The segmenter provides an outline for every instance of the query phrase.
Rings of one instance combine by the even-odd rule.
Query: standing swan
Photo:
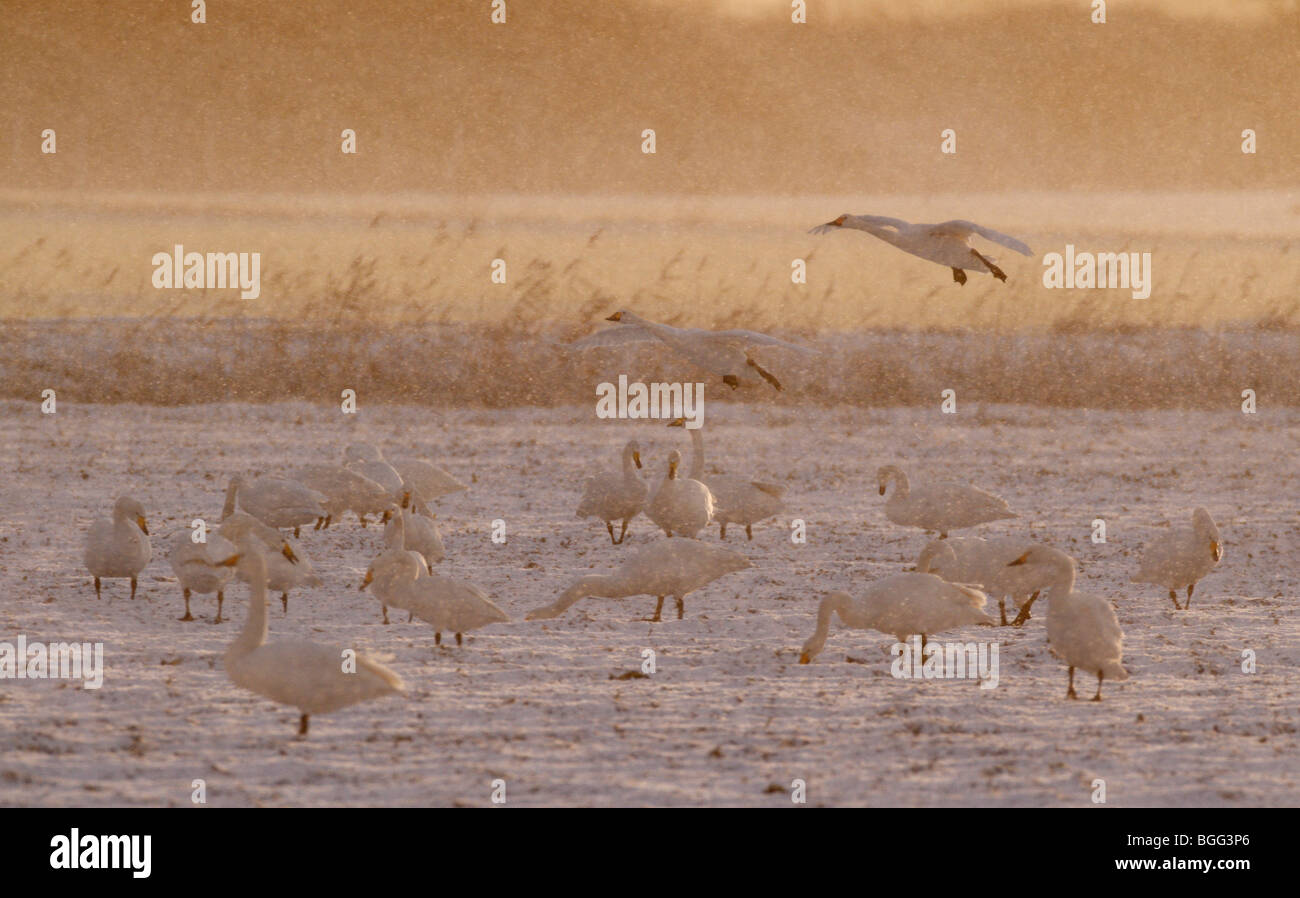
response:
[[[230,481],[222,514],[223,522],[236,512],[236,504],[246,512],[271,528],[293,528],[294,536],[298,537],[300,527],[326,517],[328,513],[326,496],[291,479],[271,476],[262,476],[249,480],[236,476]]]
[[[669,454],[667,472],[646,508],[646,515],[671,538],[675,534],[692,538],[708,526],[714,515],[715,507],[714,497],[707,486],[697,480],[680,478],[677,473],[681,463],[681,453],[674,449]]]
[[[815,633],[802,646],[799,664],[809,664],[824,648],[832,615],[838,615],[844,625],[858,629],[872,629],[895,636],[899,642],[905,642],[910,635],[920,634],[923,648],[927,635],[967,624],[994,624],[993,619],[982,610],[986,602],[986,595],[973,587],[948,583],[935,575],[919,573],[900,573],[873,582],[858,598],[840,590],[829,593],[819,604]]]
[[[1125,681],[1129,676],[1122,664],[1122,631],[1110,602],[1102,597],[1074,590],[1075,574],[1075,560],[1063,552],[1044,546],[1035,546],[1010,564],[1041,566],[1050,571],[1051,579],[1048,592],[1047,640],[1053,651],[1065,661],[1069,668],[1069,686],[1066,698],[1078,699],[1074,687],[1074,671],[1076,667],[1096,674],[1099,683],[1093,701],[1101,701],[1102,680],[1106,677]]]
[[[230,567],[222,565],[222,561],[236,552],[236,547],[218,534],[211,534],[204,543],[194,543],[191,530],[185,529],[174,534],[168,560],[182,588],[186,614],[178,620],[193,621],[190,606],[191,593],[197,593],[201,595],[215,593],[217,600],[217,611],[213,624],[221,624],[224,598],[224,589],[235,573]]]
[[[784,488],[774,484],[751,480],[739,476],[721,475],[704,476],[704,444],[701,428],[688,429],[692,442],[692,459],[689,477],[706,485],[714,497],[717,507],[713,518],[720,524],[720,538],[725,539],[728,522],[743,525],[748,539],[752,541],[752,525],[778,514],[784,507],[782,500]],[[679,418],[669,423],[669,427],[685,427],[685,418]]]
[[[262,550],[266,552],[267,586],[269,590],[281,593],[282,609],[287,614],[288,591],[299,586],[319,587],[323,582],[315,573],[310,561],[301,549],[297,549],[277,530],[264,524],[246,512],[236,512],[223,522],[218,532],[221,537],[237,546],[242,545],[245,539],[251,538],[258,541]]]
[[[642,468],[638,443],[634,440],[628,442],[623,450],[621,471],[604,471],[589,478],[584,485],[582,498],[576,512],[578,518],[595,517],[605,522],[613,545],[623,544],[630,520],[642,511],[646,499],[647,487],[636,469]],[[613,521],[622,519],[619,538],[614,538]]]
[[[1193,513],[1191,526],[1180,526],[1150,542],[1142,552],[1139,571],[1131,581],[1153,583],[1167,587],[1175,608],[1179,608],[1177,590],[1186,585],[1186,603],[1182,606],[1183,610],[1188,609],[1195,584],[1212,570],[1224,556],[1218,528],[1207,509],[1199,506]]]
[[[462,633],[493,623],[510,621],[508,615],[488,597],[484,591],[474,584],[455,580],[433,572],[421,571],[419,557],[410,552],[385,553],[380,564],[385,595],[397,592],[397,601],[389,603],[407,610],[411,615],[432,625],[435,631],[435,644],[440,645],[442,631],[455,633],[457,645],[462,645]],[[376,580],[372,568],[363,587]]]
[[[674,596],[679,620],[684,616],[684,596],[726,574],[750,567],[749,561],[739,553],[686,538],[670,538],[649,544],[635,552],[611,575],[588,575],[581,578],[562,593],[553,604],[533,609],[525,615],[527,620],[556,618],[578,601],[588,597],[619,598],[640,595],[653,595],[657,597],[656,609],[651,621],[660,621],[665,596]]]
[[[913,488],[902,468],[894,465],[887,465],[878,469],[877,476],[880,495],[885,495],[890,482],[894,481],[895,489],[886,504],[886,517],[893,523],[939,532],[941,538],[946,538],[949,530],[961,529],[992,521],[1017,517],[1004,500],[999,497],[967,484],[948,482],[927,483]]]
[[[427,567],[441,562],[445,557],[445,549],[436,522],[433,518],[415,513],[412,509],[412,494],[408,488],[402,495],[399,507],[393,514],[385,530],[385,543],[390,546],[417,552],[424,558]],[[399,528],[401,535],[400,545],[397,538]]]
[[[246,540],[239,554],[225,560],[222,564],[238,566],[239,576],[250,584],[249,609],[243,631],[225,652],[224,663],[228,676],[236,685],[276,702],[296,707],[301,712],[299,736],[308,734],[310,715],[330,712],[367,700],[405,691],[403,681],[395,672],[359,653],[302,640],[286,640],[267,643],[266,584],[266,564],[260,548],[253,540]]]
[[[85,565],[93,577],[97,599],[101,598],[101,579],[130,578],[130,599],[134,599],[137,589],[137,577],[151,559],[152,551],[144,509],[137,500],[124,496],[116,500],[111,518],[95,521],[89,529],[83,558]]]
[[[918,557],[916,568],[918,572],[935,574],[950,582],[978,585],[986,594],[997,598],[1002,626],[1006,626],[1005,597],[1010,596],[1020,609],[1012,625],[1019,627],[1030,618],[1030,608],[1050,579],[1050,573],[1038,568],[1025,566],[1010,567],[1009,563],[1035,545],[1031,541],[1014,537],[991,539],[970,537],[935,540],[926,545]]]

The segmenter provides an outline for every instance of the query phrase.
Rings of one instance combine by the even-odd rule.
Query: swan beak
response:
[[[841,227],[844,223],[847,217],[846,215],[841,215],[834,220],[827,223],[828,226]]]
[[[362,583],[359,588],[359,591],[363,591],[373,580],[373,570],[367,570]]]
[[[298,560],[290,545],[286,541],[282,548],[282,555],[292,563],[296,564]]]
[[[139,515],[136,520],[137,524],[144,534],[148,535],[149,532],[146,519],[143,515]]]
[[[667,426],[670,427],[685,427],[685,418],[680,417],[670,422]]]
[[[612,321],[617,322],[621,320],[621,312],[616,312],[610,316],[605,319],[608,321]]]
[[[236,565],[242,555],[236,554],[222,561],[218,562],[216,566],[232,567]]]
[[[633,459],[635,464],[638,469],[642,468],[642,464],[639,452],[634,450],[633,455]]]
[[[676,475],[677,467],[677,462],[669,462],[669,479],[675,479]]]
[[[381,523],[386,524],[392,517],[392,509],[385,509],[381,516]]]
[[[1026,552],[1016,559],[1008,564],[1007,566],[1013,566],[1022,565],[1026,564],[1029,552]]]
[[[807,652],[802,652],[799,660],[799,664],[804,665],[810,663],[811,659]]]
[[[886,486],[882,484],[879,488],[879,494],[883,496],[886,492]]]
[[[402,497],[401,506],[404,509],[408,508],[410,504],[411,494],[409,490],[404,492]]]
[[[1211,545],[1212,555],[1215,561],[1217,562],[1221,560],[1223,553],[1221,545],[1218,541],[1211,541]]]

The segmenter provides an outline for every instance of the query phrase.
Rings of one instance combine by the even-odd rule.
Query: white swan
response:
[[[468,486],[441,468],[424,459],[394,460],[392,465],[401,478],[405,487],[411,489],[417,498],[424,502],[432,502],[445,495],[467,490]]]
[[[249,609],[245,624],[239,636],[226,651],[224,661],[226,672],[234,684],[276,702],[295,707],[301,712],[299,735],[307,735],[310,714],[328,713],[367,700],[405,691],[404,683],[397,674],[383,665],[350,649],[324,646],[304,640],[286,640],[267,643],[267,618],[266,605],[267,573],[264,555],[255,540],[247,539],[239,554],[223,562],[238,565],[239,576],[250,584]]]
[[[576,512],[578,518],[595,517],[605,522],[613,545],[621,544],[625,538],[630,520],[642,511],[647,497],[647,486],[637,471],[641,464],[638,442],[633,440],[628,442],[622,451],[622,471],[604,471],[589,478],[584,485],[582,497]],[[619,537],[615,539],[612,521],[621,519],[622,523]]]
[[[445,558],[445,549],[435,520],[415,513],[412,508],[412,496],[409,489],[403,493],[400,505],[389,521],[385,531],[385,542],[390,546],[417,552],[424,558],[428,566],[436,565]],[[400,544],[398,540],[399,529],[401,537]]]
[[[231,568],[220,563],[237,552],[235,545],[216,533],[208,535],[205,542],[194,543],[192,530],[184,529],[173,535],[168,560],[182,588],[185,605],[185,615],[178,620],[193,621],[190,606],[191,593],[203,595],[215,593],[217,600],[217,611],[213,624],[221,624],[225,588],[236,572]]]
[[[1126,680],[1129,676],[1122,664],[1122,631],[1110,602],[1102,597],[1074,590],[1075,574],[1075,560],[1066,553],[1038,544],[1010,564],[1039,566],[1050,571],[1051,578],[1047,596],[1048,603],[1047,639],[1052,650],[1066,662],[1069,668],[1068,698],[1077,698],[1074,688],[1074,671],[1076,667],[1095,674],[1099,679],[1094,701],[1101,701],[1102,679]]]
[[[323,582],[315,573],[310,560],[302,550],[287,539],[277,530],[263,523],[251,515],[243,512],[237,512],[223,521],[218,531],[219,536],[240,547],[248,537],[256,539],[266,554],[265,561],[268,574],[268,588],[281,594],[283,612],[287,614],[288,591],[300,587],[319,587]]]
[[[727,524],[734,523],[743,525],[748,539],[752,540],[752,525],[780,513],[784,508],[782,500],[784,488],[777,485],[733,475],[704,475],[704,443],[701,428],[687,429],[691,437],[693,454],[689,478],[704,483],[714,497],[716,506],[713,518],[720,524],[720,538],[725,539]],[[669,423],[669,427],[685,427],[685,418],[679,418]]]
[[[894,465],[887,465],[878,469],[877,475],[880,495],[885,495],[889,483],[893,481],[896,487],[886,503],[886,517],[893,523],[939,532],[941,538],[946,538],[948,531],[974,526],[986,522],[1017,517],[1004,500],[999,497],[967,484],[948,482],[936,482],[912,486],[902,469]]]
[[[814,350],[761,333],[745,330],[716,331],[678,328],[645,319],[623,309],[605,320],[619,322],[619,326],[600,331],[569,344],[575,348],[624,345],[628,343],[660,341],[677,353],[705,370],[721,375],[723,382],[735,389],[743,383],[760,385],[765,381],[778,391],[783,389],[778,378],[755,358],[765,347],[785,349],[805,354],[815,354]]]
[[[674,596],[680,620],[684,614],[684,596],[729,573],[745,569],[751,566],[745,557],[731,550],[683,538],[669,538],[645,546],[634,553],[611,575],[588,575],[581,578],[562,593],[553,604],[534,609],[525,616],[527,620],[556,618],[579,600],[587,597],[620,598],[639,595],[653,595],[657,597],[657,605],[651,621],[659,621],[665,596]]]
[[[427,562],[421,554],[404,548],[405,542],[405,521],[401,515],[394,515],[385,533],[386,549],[368,567],[359,589],[363,591],[372,586],[371,595],[381,603],[384,624],[389,624],[388,611],[389,606],[405,610],[413,616],[413,612],[406,608],[408,594],[404,589],[407,582],[429,574]]]
[[[993,539],[968,537],[935,540],[927,544],[920,553],[916,565],[917,572],[935,574],[947,581],[979,586],[988,596],[997,598],[1002,626],[1006,626],[1005,597],[1011,597],[1020,610],[1012,625],[1020,626],[1031,617],[1030,608],[1050,579],[1050,574],[1034,566],[1008,567],[1009,563],[1035,545],[1032,541],[1013,537]]]
[[[815,633],[802,646],[799,664],[809,664],[824,648],[832,615],[837,615],[845,626],[860,629],[872,629],[895,636],[899,642],[905,642],[910,635],[920,634],[923,646],[928,635],[968,624],[994,624],[993,619],[982,610],[986,603],[986,594],[972,587],[947,582],[935,575],[920,573],[900,573],[873,582],[857,598],[843,591],[830,592],[819,604]]]
[[[272,528],[292,528],[296,537],[301,526],[313,523],[327,514],[326,496],[296,481],[284,477],[260,476],[250,480],[237,476],[230,480],[222,513],[223,522],[236,512],[236,504],[246,512]]]
[[[1184,610],[1189,607],[1195,584],[1212,570],[1224,556],[1217,526],[1207,509],[1198,506],[1193,513],[1191,526],[1178,526],[1148,543],[1143,549],[1138,572],[1131,581],[1159,584],[1166,587],[1176,609],[1179,608],[1177,590],[1186,585],[1186,603],[1182,606]]]
[[[390,508],[394,500],[393,495],[378,483],[361,473],[340,465],[318,464],[303,467],[291,472],[293,479],[325,496],[325,515],[316,522],[314,529],[328,528],[335,518],[350,510],[355,513],[364,528],[367,524],[367,515],[381,515]]]
[[[646,515],[670,537],[677,535],[695,538],[699,532],[707,527],[713,517],[715,509],[714,499],[708,487],[699,481],[678,476],[682,455],[676,450],[672,450],[669,454],[666,474],[651,498],[645,510]]]
[[[383,459],[381,451],[370,443],[356,443],[346,447],[344,453],[344,463],[346,467],[363,475],[378,483],[393,496],[400,495],[403,485],[402,477],[393,466]]]
[[[473,583],[457,581],[433,572],[420,572],[418,560],[409,552],[393,552],[384,568],[385,590],[391,589],[399,593],[397,601],[414,616],[432,625],[435,631],[435,644],[440,644],[442,631],[455,633],[457,645],[462,645],[462,633],[493,623],[510,621],[508,615],[488,597],[486,593]]]
[[[85,565],[93,577],[97,599],[101,598],[101,579],[130,578],[130,598],[134,599],[137,589],[137,577],[152,558],[152,547],[149,539],[147,522],[143,506],[135,499],[124,496],[116,500],[111,517],[95,521],[88,531],[83,557]]]
[[[994,262],[994,258],[983,255],[970,245],[970,237],[977,235],[1027,256],[1032,256],[1032,250],[1019,239],[965,220],[953,220],[935,224],[914,224],[898,219],[880,216],[844,214],[829,222],[812,228],[809,233],[820,234],[842,228],[862,230],[910,254],[951,268],[954,281],[962,285],[967,281],[966,270],[989,273],[1005,283],[1006,275]]]

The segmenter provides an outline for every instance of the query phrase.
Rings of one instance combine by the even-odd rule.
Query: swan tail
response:
[[[365,670],[382,680],[392,691],[404,694],[406,690],[405,683],[398,674],[381,664],[363,655],[358,655],[356,661],[358,668]]]

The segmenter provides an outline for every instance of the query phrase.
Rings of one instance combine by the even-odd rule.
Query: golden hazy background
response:
[[[1300,13],[1294,0],[1110,2],[1107,25],[1092,24],[1090,2],[809,1],[807,25],[792,25],[785,0],[507,1],[508,24],[492,25],[490,0],[208,4],[206,25],[191,24],[189,2],[124,2],[0,3],[0,322],[0,394],[29,396],[33,377],[79,383],[88,397],[182,402],[217,383],[232,397],[306,395],[339,366],[369,367],[380,396],[430,398],[429,371],[463,401],[552,402],[569,395],[555,383],[586,383],[600,365],[555,348],[621,306],[680,325],[764,327],[809,340],[869,335],[804,377],[835,401],[907,401],[934,378],[976,377],[991,397],[1072,404],[1131,404],[1130,385],[1144,383],[1156,405],[1209,401],[1210,384],[1232,392],[1243,378],[1295,388],[1300,324]],[[946,271],[856,232],[810,237],[806,229],[846,211],[926,221],[969,218],[1026,239],[1037,258],[1000,254],[1010,282],[975,277],[959,288]],[[234,291],[153,289],[151,257],[179,242],[188,250],[261,252],[262,297],[241,301]],[[1046,290],[1040,257],[1070,244],[1092,251],[1151,252],[1155,288],[1145,301],[1124,290]],[[58,155],[40,154],[41,129],[57,130]],[[359,154],[340,153],[342,129],[357,130]],[[507,260],[508,283],[490,283],[492,259]],[[808,284],[790,282],[794,258],[808,261]],[[940,153],[941,131],[956,131],[957,154]],[[1245,128],[1258,133],[1258,153],[1240,151]],[[1096,353],[1126,360],[1124,370],[1099,368]],[[641,153],[644,128],[656,130],[657,153]],[[71,357],[60,348],[71,333],[82,348]],[[877,337],[907,331],[919,344]]]

